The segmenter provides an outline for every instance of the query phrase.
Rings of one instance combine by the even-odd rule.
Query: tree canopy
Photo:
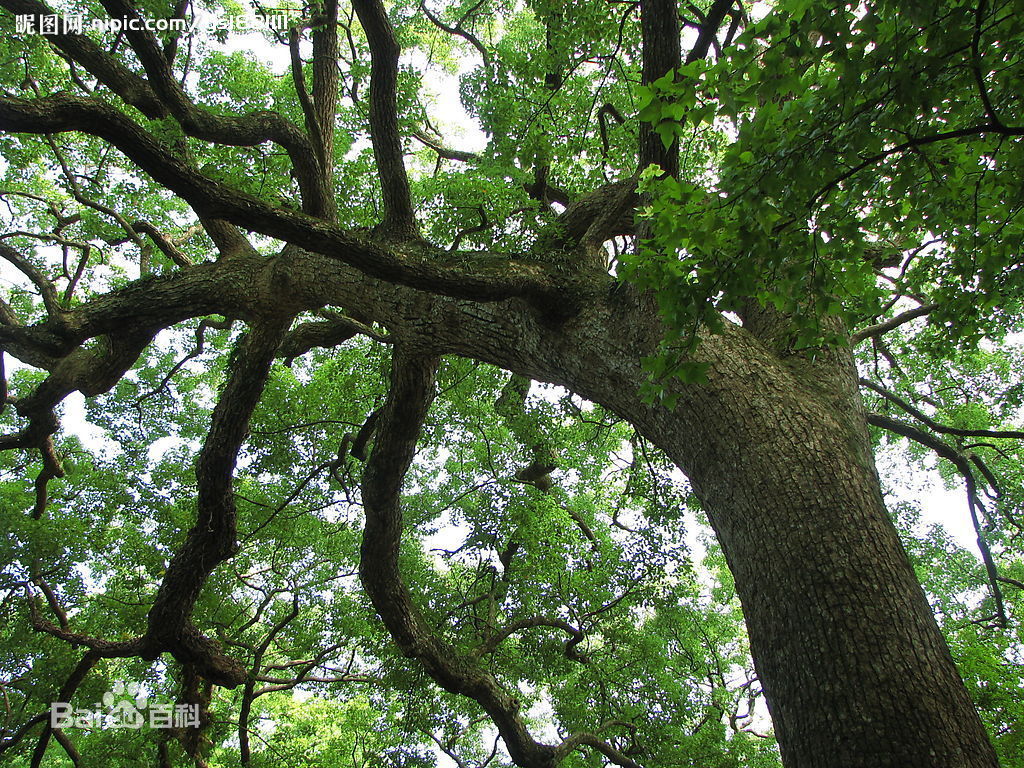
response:
[[[1024,17],[1019,3],[614,0],[262,2],[0,0],[0,279],[0,532],[0,757],[12,766],[577,766],[1024,766],[1024,658],[1019,619],[1024,573],[1023,379]],[[933,467],[967,499],[954,513],[973,523],[979,546],[966,549],[913,500],[913,474]],[[176,705],[196,719],[116,729],[110,720],[55,727],[51,704],[107,713],[116,701],[140,709]],[[242,17],[268,23],[246,34],[210,20]],[[465,113],[449,113],[455,88]]]

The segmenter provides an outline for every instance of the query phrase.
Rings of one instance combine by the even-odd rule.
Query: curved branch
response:
[[[468,261],[477,268],[466,268],[467,259],[424,247],[386,248],[365,237],[301,213],[269,205],[256,198],[208,178],[166,148],[160,142],[112,106],[93,99],[60,94],[33,100],[0,96],[0,130],[40,134],[74,130],[102,137],[118,148],[151,177],[186,200],[201,217],[225,220],[316,252],[330,255],[374,277],[449,296],[485,301],[520,296],[537,301],[554,320],[578,309],[553,285],[546,266],[535,262],[503,260],[496,264],[476,254]]]
[[[0,257],[8,261],[29,278],[39,291],[47,314],[55,318],[59,318],[62,311],[56,289],[52,282],[30,263],[29,259],[0,239]]]
[[[984,430],[964,429],[946,426],[935,421],[907,401],[878,384],[865,378],[859,378],[859,384],[870,389],[888,401],[894,404],[936,432],[958,436],[1003,438],[1008,439],[1024,439],[1024,431],[1014,430]]]
[[[927,315],[939,306],[934,303],[929,303],[899,314],[885,321],[867,327],[851,335],[851,343],[856,344],[864,340],[882,335],[910,321]]]
[[[910,149],[935,143],[960,138],[976,139],[985,137],[990,134],[1006,136],[1024,136],[1024,127],[1009,127],[989,121],[985,123],[979,123],[968,127],[912,138],[888,149],[876,153],[831,180],[815,193],[808,202],[808,208],[812,209],[827,195],[840,184],[865,169],[895,154],[899,154]]]
[[[43,440],[40,450],[43,466],[34,483],[36,500],[32,515],[33,519],[40,519],[46,508],[48,500],[48,484],[51,479],[65,477],[64,469],[56,454],[53,443],[52,434]]]
[[[61,702],[69,702],[89,672],[103,656],[100,652],[93,650],[86,652],[60,689],[57,700]],[[42,763],[50,738],[55,733],[48,720],[44,720],[45,725],[32,755],[30,768],[39,768]]]
[[[447,25],[432,13],[426,5],[426,0],[421,0],[419,6],[427,18],[432,24],[445,33],[463,38],[469,43],[480,53],[484,66],[490,70],[492,61],[489,53],[477,37],[462,27],[462,22],[472,14],[474,9],[470,9],[455,27]]]
[[[580,746],[590,746],[602,754],[613,763],[624,768],[643,768],[643,767],[592,733],[583,732],[574,735],[566,740],[559,747],[559,755],[565,755]]]
[[[300,323],[291,330],[282,343],[279,354],[289,366],[291,361],[317,347],[329,348],[337,346],[358,335],[363,335],[381,343],[391,343],[390,337],[381,333],[353,318],[337,313],[332,313],[323,321]]]
[[[210,428],[196,466],[198,493],[196,522],[168,567],[149,614],[143,658],[152,659],[167,650],[181,663],[194,665],[198,673],[215,684],[233,688],[246,680],[246,672],[238,662],[223,655],[216,643],[200,634],[189,622],[189,617],[207,577],[218,564],[237,552],[236,509],[232,485],[235,466],[240,448],[248,432],[249,420],[261,396],[279,345],[291,319],[278,317],[253,326],[248,336],[239,342],[228,380],[214,410]]]
[[[366,519],[360,558],[360,577],[372,603],[401,650],[408,657],[418,659],[433,679],[447,691],[467,696],[478,702],[493,720],[513,760],[525,768],[551,768],[555,747],[535,742],[519,713],[520,703],[503,690],[494,677],[473,660],[440,639],[420,616],[402,579],[398,559],[403,524],[400,496],[402,482],[414,455],[417,441],[434,392],[435,358],[415,357],[396,347],[393,357],[391,387],[381,417],[374,448],[364,472],[363,497]]]
[[[588,663],[589,659],[577,651],[576,647],[586,639],[583,631],[573,626],[566,621],[553,617],[537,616],[515,621],[504,627],[492,636],[474,651],[474,655],[482,655],[491,653],[505,640],[515,633],[527,629],[537,627],[549,627],[559,629],[571,636],[566,643],[564,651],[567,658],[582,663]]]
[[[974,476],[968,459],[961,453],[937,438],[915,427],[879,414],[868,413],[867,418],[868,423],[912,440],[932,449],[935,453],[953,463],[964,477],[970,515],[977,538],[977,542],[985,567],[1000,624],[1005,627],[1008,623],[999,582],[998,570],[982,530],[977,510],[985,508],[978,495]]]
[[[59,422],[53,410],[67,395],[76,390],[88,396],[104,393],[116,384],[156,333],[156,328],[142,326],[129,328],[101,338],[96,346],[91,348],[74,347],[58,361],[54,361],[50,375],[36,387],[32,394],[17,401],[15,407],[20,416],[28,419],[28,425],[18,433],[0,436],[0,450],[15,448],[44,448],[44,467],[54,473],[60,463],[45,454],[46,440],[59,429]]]
[[[371,57],[370,92],[370,134],[383,194],[384,219],[379,226],[380,234],[395,241],[414,240],[419,238],[404,159],[397,109],[397,85],[400,48],[383,4],[380,0],[353,0],[352,4],[369,41]]]
[[[267,142],[277,143],[286,150],[295,170],[304,204],[312,211],[321,209],[325,202],[318,180],[318,163],[311,143],[299,128],[277,113],[261,110],[238,116],[219,115],[200,108],[190,101],[173,75],[170,63],[153,35],[147,31],[125,29],[126,34],[147,73],[148,81],[125,67],[85,35],[63,33],[47,36],[47,40],[66,56],[82,66],[126,103],[138,109],[149,119],[174,118],[186,134],[194,138],[231,146],[254,146]],[[0,5],[16,14],[51,15],[55,12],[39,0],[0,0]],[[104,5],[113,18],[130,19],[139,18],[135,8],[123,0],[105,0]]]

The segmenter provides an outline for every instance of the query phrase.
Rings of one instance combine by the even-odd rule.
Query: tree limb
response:
[[[59,94],[34,100],[0,96],[0,130],[41,134],[65,131],[78,131],[99,136],[111,142],[158,182],[185,198],[201,217],[229,220],[233,223],[319,253],[326,253],[381,279],[405,284],[434,292],[478,300],[492,300],[518,295],[539,301],[546,311],[558,315],[574,309],[565,300],[565,295],[550,282],[544,265],[502,259],[501,265],[485,265],[476,254],[476,269],[464,267],[465,261],[430,249],[385,247],[369,239],[298,212],[272,206],[206,177],[167,149],[114,107],[92,99]]]
[[[189,622],[189,616],[207,577],[214,568],[237,551],[236,510],[232,484],[238,453],[248,431],[249,420],[261,396],[280,342],[290,320],[279,316],[253,326],[248,336],[240,341],[227,383],[214,410],[211,426],[197,461],[196,474],[198,483],[197,518],[184,543],[169,564],[149,614],[143,658],[152,659],[167,650],[181,663],[194,665],[198,673],[210,681],[226,687],[235,687],[246,680],[246,672],[238,662],[223,655],[215,643],[201,635]]]
[[[401,485],[415,452],[416,443],[433,394],[436,359],[413,356],[396,347],[393,358],[391,386],[378,429],[378,435],[363,477],[363,497],[366,519],[361,549],[360,576],[370,600],[403,653],[420,661],[433,679],[445,690],[467,696],[478,702],[493,720],[513,760],[525,768],[549,768],[556,748],[533,741],[519,712],[519,702],[504,691],[490,673],[438,637],[420,616],[402,579],[398,563],[398,553],[402,534]]]
[[[859,378],[859,384],[870,389],[923,423],[928,427],[936,432],[960,436],[1005,438],[1010,439],[1024,439],[1024,431],[1012,430],[984,430],[964,429],[946,426],[935,421],[907,401],[878,384],[866,378]]]
[[[996,612],[1002,626],[1006,626],[1008,621],[999,584],[998,570],[983,532],[978,514],[979,509],[985,508],[978,496],[974,476],[967,457],[941,440],[915,427],[879,414],[868,413],[867,418],[868,423],[912,440],[932,449],[935,453],[953,463],[964,477],[970,515],[977,538],[977,542],[986,570],[992,595],[996,605]]]
[[[397,100],[398,63],[400,48],[384,6],[380,0],[353,0],[352,4],[369,41],[371,54],[370,95],[370,133],[383,195],[384,217],[379,226],[379,233],[388,240],[403,241],[419,239],[418,228],[413,210],[398,121]]]
[[[856,344],[866,339],[882,335],[914,319],[925,316],[938,307],[936,303],[929,303],[899,314],[885,321],[867,327],[851,335],[851,343]]]

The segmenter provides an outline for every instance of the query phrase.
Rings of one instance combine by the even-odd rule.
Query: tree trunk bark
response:
[[[457,354],[492,363],[531,378],[561,385],[617,413],[668,454],[688,476],[713,525],[733,573],[746,618],[753,654],[787,768],[993,767],[998,761],[884,507],[851,358],[845,350],[804,357],[779,350],[770,326],[755,318],[702,338],[696,357],[709,365],[706,383],[666,382],[668,393],[679,398],[674,409],[644,402],[639,388],[648,379],[640,361],[656,351],[663,332],[655,315],[626,291],[598,286],[578,298],[579,313],[560,323],[517,299],[486,303],[439,297],[373,280],[327,257],[296,250],[290,253],[286,274],[272,262],[260,262],[266,274],[220,282],[219,302],[244,306],[252,285],[273,286],[276,302],[287,300],[297,307],[343,306],[351,313],[383,322],[396,342],[417,355]],[[212,284],[205,278],[182,285],[170,280],[150,282],[149,291],[174,283],[178,302],[203,304]],[[105,311],[119,318],[116,301]]]
[[[690,451],[688,472],[725,552],[744,611],[754,659],[787,768],[996,766],[997,760],[884,505],[851,363],[837,354],[824,381],[780,365],[759,371],[745,359],[733,358],[730,369],[716,362],[717,372],[731,383],[720,395],[720,408],[705,414],[704,450]]]
[[[621,307],[612,299],[591,305],[555,333],[499,307],[472,306],[458,322],[454,312],[433,328],[429,344],[497,363],[537,379],[559,383],[625,417],[673,459],[688,476],[715,529],[731,569],[747,623],[752,651],[786,768],[960,768],[997,766],[995,754],[883,503],[852,361],[847,350],[818,354],[815,361],[778,353],[748,329],[734,326],[704,339],[697,357],[711,364],[705,384],[668,384],[679,399],[674,410],[644,404],[637,387],[646,379],[639,360],[653,352],[661,331],[646,311]]]
[[[292,263],[298,283],[333,287],[317,297],[380,319],[408,349],[426,354],[457,354],[492,363],[537,380],[559,384],[614,411],[667,453],[689,478],[725,552],[745,614],[754,659],[787,768],[996,767],[995,754],[884,506],[850,352],[822,352],[807,358],[777,350],[771,324],[757,317],[703,338],[696,358],[710,364],[706,383],[665,385],[678,400],[674,409],[645,403],[639,388],[648,378],[640,361],[655,352],[664,333],[655,315],[627,292],[594,292],[572,319],[556,325],[518,300],[484,303],[438,298],[362,278],[330,280],[331,271],[351,272],[330,260],[312,256],[307,264]]]

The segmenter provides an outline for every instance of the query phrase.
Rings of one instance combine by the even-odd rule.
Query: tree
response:
[[[80,753],[203,765],[239,760],[246,766],[302,751],[304,723],[274,733],[258,727],[258,711],[289,712],[278,691],[367,685],[374,698],[319,704],[316,717],[350,719],[366,735],[322,750],[322,760],[428,765],[435,750],[466,766],[508,758],[518,766],[772,764],[772,751],[735,704],[764,692],[784,766],[995,766],[997,757],[971,694],[1007,756],[1020,736],[1009,702],[989,685],[981,665],[1013,664],[1013,600],[999,586],[1019,587],[1019,431],[1011,427],[1022,396],[1012,351],[993,347],[1020,324],[1021,171],[1022,16],[1012,3],[752,4],[481,2],[434,6],[361,0],[296,8],[288,30],[266,35],[289,58],[284,79],[250,55],[150,20],[200,19],[198,6],[106,0],[72,10],[119,21],[121,29],[24,31],[56,10],[37,0],[0,0],[6,11],[0,111],[8,220],[0,255],[26,279],[2,304],[2,350],[23,365],[10,373],[7,485],[9,646],[27,649],[4,660],[16,705],[1,748],[36,766]],[[950,638],[977,651],[995,635],[1004,654],[962,654],[967,689],[883,500],[869,424],[936,453],[963,478],[985,558],[988,595],[957,608],[978,583],[971,558],[937,600]],[[138,748],[101,730],[79,740],[48,724],[46,701],[92,701],[116,675],[127,675],[203,712],[198,726],[132,734]],[[479,152],[452,148],[431,121],[430,69],[460,73],[461,97],[489,139]],[[681,510],[700,505],[717,538],[696,576],[685,569]],[[61,431],[57,407],[76,390],[111,444],[100,451]],[[451,522],[459,545],[432,557],[421,538]],[[729,605],[734,582],[755,670],[744,670],[745,643]],[[911,547],[920,568],[948,545],[934,537]],[[539,398],[536,382],[564,387]]]

